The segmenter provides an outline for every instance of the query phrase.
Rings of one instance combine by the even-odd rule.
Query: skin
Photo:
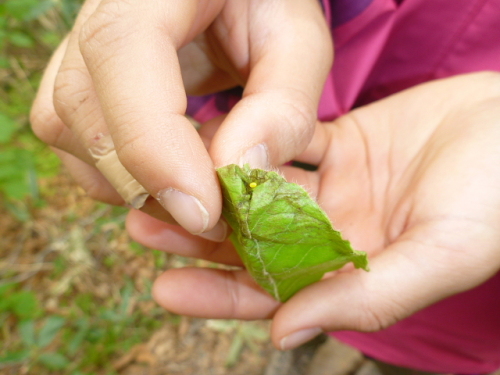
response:
[[[353,111],[333,122],[318,124],[313,140],[298,160],[319,165],[317,172],[308,172],[290,167],[281,168],[286,177],[303,185],[314,194],[335,225],[356,249],[368,251],[371,272],[347,268],[303,289],[284,304],[279,304],[257,286],[244,269],[225,271],[213,269],[185,268],[168,270],[155,281],[154,295],[160,306],[180,314],[208,318],[257,319],[272,318],[272,340],[278,348],[289,349],[321,331],[350,330],[375,331],[386,327],[439,300],[474,287],[492,277],[500,268],[500,73],[475,73],[436,81],[418,86]],[[182,229],[157,220],[138,211],[131,211],[126,226],[134,239],[148,246],[169,252],[231,265],[242,266],[230,242],[215,243],[191,235]],[[214,129],[201,129],[210,134]]]
[[[307,172],[289,167],[281,168],[286,177],[303,185],[315,195],[334,223],[357,249],[369,252],[371,273],[346,268],[306,288],[281,306],[255,284],[244,269],[233,271],[190,268],[169,270],[156,281],[153,295],[167,309],[181,314],[208,318],[273,319],[272,337],[276,347],[289,348],[301,343],[294,334],[316,328],[322,331],[349,329],[372,331],[381,329],[438,300],[474,287],[487,279],[500,269],[500,104],[500,80],[498,72],[459,76],[416,87],[355,111],[331,123],[315,125],[317,104],[332,61],[332,43],[317,0],[189,0],[183,1],[87,0],[68,38],[58,48],[47,69],[31,114],[33,129],[40,138],[53,147],[79,183],[93,198],[120,205],[123,201],[94,166],[88,152],[99,133],[111,134],[121,163],[155,198],[165,188],[173,188],[197,199],[209,214],[208,231],[218,225],[222,199],[213,167],[248,161],[248,152],[258,145],[265,145],[264,164],[277,166],[293,158],[319,166],[318,172]],[[140,243],[170,252],[236,266],[242,265],[229,241],[217,243],[189,234],[195,231],[185,219],[185,229],[148,216],[144,211],[169,222],[176,221],[152,198],[141,211],[131,211],[127,223],[130,234]],[[244,99],[226,116],[205,123],[198,135],[184,117],[186,94],[204,94],[239,85],[245,86]]]
[[[314,132],[316,111],[324,82],[331,66],[333,55],[330,34],[317,0],[188,0],[184,1],[86,0],[71,33],[55,53],[48,67],[32,109],[31,120],[35,133],[45,142],[52,146],[83,188],[95,199],[114,204],[123,204],[123,200],[95,167],[87,149],[95,146],[99,134],[111,135],[120,161],[132,175],[154,198],[167,189],[173,189],[195,199],[198,207],[208,215],[208,223],[203,232],[212,229],[219,221],[221,209],[221,195],[214,167],[253,160],[254,147],[260,145],[261,154],[258,160],[262,166],[279,165],[289,160],[305,149]],[[239,85],[245,87],[242,101],[232,110],[211,140],[211,147],[207,151],[203,140],[185,117],[186,94],[198,95],[221,91]],[[180,222],[193,234],[200,230],[194,227],[182,207],[172,211],[173,218],[154,199],[150,199],[143,210],[166,221]]]

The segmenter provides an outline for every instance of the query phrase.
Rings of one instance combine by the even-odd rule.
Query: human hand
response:
[[[370,273],[349,268],[338,271],[303,289],[281,306],[254,283],[245,270],[227,271],[212,269],[187,268],[167,270],[154,284],[154,296],[161,306],[179,314],[209,318],[259,319],[273,317],[272,340],[279,349],[291,349],[323,331],[348,330],[374,331],[384,328],[441,299],[477,286],[496,273],[500,264],[500,73],[476,73],[437,81],[418,86],[367,106],[355,110],[334,122],[318,126],[312,142],[299,160],[320,166],[315,173],[288,167],[282,169],[287,179],[305,185],[329,215],[335,227],[359,250],[368,251],[370,258]],[[133,238],[150,247],[231,265],[242,265],[229,242],[218,244],[188,235],[185,231],[160,222],[133,210],[128,217],[128,229]]]
[[[170,216],[151,198],[142,210],[171,222],[176,221],[193,234],[207,232],[218,224],[221,208],[221,196],[214,166],[248,162],[256,166],[278,165],[291,159],[306,147],[314,131],[318,101],[332,61],[332,45],[328,29],[317,0],[215,0],[161,1],[87,0],[84,5],[68,38],[58,49],[48,67],[32,111],[33,129],[40,138],[54,148],[77,181],[93,198],[114,204],[128,203],[139,208],[148,193],[159,200]],[[225,119],[207,151],[201,138],[184,115],[186,108],[186,94],[207,94],[238,85],[245,86],[243,98]],[[112,154],[113,146],[117,152],[110,162],[114,165],[95,168],[95,161],[88,151],[100,156]],[[124,179],[132,183],[134,179],[141,184],[128,199]],[[221,222],[207,237],[213,239],[225,234]],[[120,197],[115,188],[122,189]]]

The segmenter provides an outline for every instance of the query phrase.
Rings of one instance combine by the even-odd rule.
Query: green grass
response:
[[[46,310],[41,306],[35,293],[21,289],[19,285],[10,284],[0,287],[0,322],[3,327],[8,320],[15,321],[13,332],[3,331],[0,335],[1,341],[9,344],[7,348],[0,348],[0,371],[4,368],[17,368],[21,365],[28,373],[45,374],[85,374],[102,373],[113,374],[113,361],[117,355],[125,353],[136,344],[144,342],[154,330],[160,328],[166,314],[159,308],[152,309],[147,315],[136,309],[130,309],[131,300],[147,300],[151,297],[136,290],[132,282],[128,280],[120,290],[120,298],[105,304],[91,293],[80,294],[70,300],[64,314],[47,314]]]
[[[37,178],[57,174],[59,170],[59,161],[31,132],[28,121],[30,107],[33,100],[46,63],[52,52],[69,29],[81,2],[80,0],[7,0],[0,3],[0,149],[0,197],[20,220],[27,220],[27,202],[32,204],[41,198],[37,182]]]
[[[112,375],[117,373],[114,366],[119,359],[126,358],[129,350],[137,344],[146,343],[161,326],[182,327],[180,316],[165,312],[153,302],[151,294],[152,282],[163,269],[191,264],[187,259],[147,249],[126,237],[124,225],[126,209],[93,202],[87,199],[65,180],[59,181],[60,163],[56,156],[34,136],[29,123],[30,108],[49,57],[70,28],[82,0],[0,0],[0,374],[75,375]],[[237,364],[242,348],[247,347],[256,352],[253,358],[260,357],[258,344],[268,340],[268,334],[250,323],[213,321],[209,329],[234,337],[224,361],[227,368]]]
[[[95,223],[82,228],[81,221],[71,225],[66,237],[59,239],[62,247],[50,261],[51,267],[38,282],[52,287],[48,290],[36,286],[37,282],[7,282],[17,275],[6,272],[0,274],[0,373],[4,370],[43,375],[68,375],[115,374],[113,365],[118,358],[128,352],[134,345],[147,342],[151,334],[167,323],[176,325],[176,316],[169,314],[152,302],[151,290],[153,277],[126,276],[129,259],[148,258],[151,269],[167,255],[157,252],[148,252],[140,245],[129,241],[113,245],[118,233],[123,233],[124,222],[123,211],[110,208],[101,214],[99,225],[104,229],[97,235],[89,230]],[[95,254],[98,247],[91,244],[93,240],[109,242],[109,248],[99,257]],[[100,294],[96,289],[109,286],[109,291]],[[115,229],[116,233],[107,233],[106,227]],[[67,282],[69,274],[75,279]],[[90,236],[90,240],[85,240],[84,236]]]
[[[85,292],[78,290],[76,283],[68,283],[59,294],[39,287],[31,275],[20,281],[15,279],[20,273],[7,267],[9,263],[5,262],[7,266],[0,270],[0,374],[5,370],[8,374],[21,369],[24,374],[66,374],[71,375],[114,374],[113,361],[138,343],[145,342],[156,328],[172,317],[151,303],[151,280],[145,280],[137,287],[137,281],[125,276],[112,284],[114,298],[100,297],[90,289]],[[46,64],[52,52],[68,31],[81,4],[81,0],[6,0],[0,2],[0,211],[19,223],[12,227],[31,234],[48,195],[61,193],[57,191],[49,191],[39,183],[40,179],[58,175],[60,170],[58,158],[30,131],[29,111]],[[49,241],[59,241],[65,245],[64,251],[52,251],[40,262],[50,267],[36,276],[41,283],[49,281],[58,287],[68,275],[68,271],[80,265],[82,260],[70,259],[74,251],[87,256],[93,264],[83,273],[107,275],[99,285],[112,282],[109,276],[118,268],[123,268],[128,264],[124,256],[145,258],[150,256],[153,266],[161,267],[165,265],[165,253],[148,253],[140,245],[123,240],[125,249],[119,254],[111,250],[101,251],[99,243],[112,244],[124,230],[124,209],[95,204],[92,214],[99,213],[97,219],[85,227],[81,222],[81,212],[68,210],[63,216],[48,233],[58,232]],[[38,254],[23,254],[19,255],[32,263]],[[0,255],[8,258],[14,249],[0,249]],[[49,307],[51,298],[57,306]]]

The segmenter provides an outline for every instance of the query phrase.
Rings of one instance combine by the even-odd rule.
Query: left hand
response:
[[[305,149],[314,131],[318,103],[325,80],[331,68],[333,49],[330,32],[319,2],[315,0],[188,0],[176,1],[154,0],[86,0],[69,35],[56,51],[46,71],[31,113],[33,129],[40,139],[53,147],[77,182],[92,198],[110,203],[131,205],[164,220],[177,223],[192,232],[215,240],[224,228],[219,220],[222,204],[220,189],[214,167],[244,161],[257,166],[280,165]],[[229,113],[207,150],[202,139],[185,116],[188,95],[206,94],[237,86],[244,86],[243,98]]]
[[[245,270],[227,271],[212,269],[188,268],[167,270],[155,283],[154,296],[164,308],[179,314],[209,318],[253,319],[273,318],[272,340],[279,349],[291,349],[322,331],[349,330],[373,331],[382,329],[441,299],[477,286],[500,270],[500,73],[475,73],[423,84],[367,106],[357,109],[333,122],[318,126],[314,139],[299,160],[320,166],[316,172],[308,172],[290,167],[281,168],[287,179],[307,186],[330,217],[335,227],[359,250],[368,251],[370,258],[370,272],[347,268],[303,289],[283,305],[276,302],[253,282]],[[182,229],[156,220],[138,211],[132,211],[128,218],[128,229],[133,238],[145,245],[166,251],[232,265],[242,265],[229,241],[219,244],[192,236]]]

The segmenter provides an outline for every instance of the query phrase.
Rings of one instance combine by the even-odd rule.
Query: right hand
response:
[[[286,165],[281,169],[287,179],[306,187],[330,216],[335,226],[355,249],[366,251],[370,258],[370,273],[347,267],[303,289],[283,304],[279,304],[251,278],[230,242],[216,243],[190,235],[180,228],[154,219],[138,211],[130,211],[126,225],[132,238],[146,246],[168,252],[238,267],[228,270],[189,267],[169,269],[156,280],[152,293],[159,304],[174,313],[205,318],[240,319],[272,318],[272,338],[277,348],[290,349],[320,333],[342,330],[375,331],[382,329],[444,298],[476,287],[500,271],[500,73],[483,72],[463,75],[422,84],[352,111],[333,122],[320,124],[312,142],[298,160],[319,167],[314,173]]]
[[[99,146],[100,139],[107,137],[114,143],[119,160],[126,169],[169,213],[165,212],[155,200],[149,199],[142,210],[166,221],[177,222],[190,232],[197,234],[209,231],[218,223],[221,210],[221,196],[214,168],[228,164],[250,162],[257,166],[279,165],[290,160],[305,149],[313,134],[319,98],[332,61],[332,44],[328,28],[317,0],[187,0],[180,1],[86,0],[70,35],[59,47],[49,64],[33,107],[31,119],[35,133],[55,150],[80,185],[95,199],[114,204],[123,204],[123,200],[95,166],[89,150]],[[240,85],[244,87],[243,98],[224,120],[207,151],[201,138],[185,117],[186,94],[207,94]],[[223,240],[220,233],[212,238]]]

